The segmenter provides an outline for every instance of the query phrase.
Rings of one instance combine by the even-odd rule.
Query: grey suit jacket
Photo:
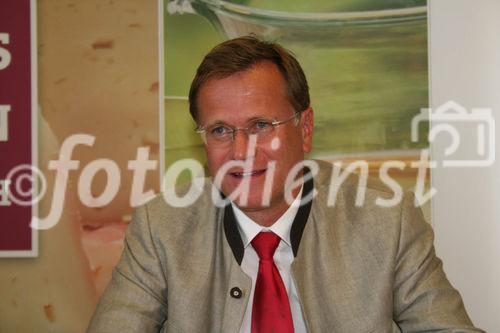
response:
[[[391,208],[384,208],[374,204],[377,197],[389,199],[394,195],[376,186],[366,186],[364,206],[356,207],[355,203],[358,181],[356,177],[349,177],[338,190],[335,205],[327,205],[333,165],[318,161],[321,171],[304,186],[303,197],[315,190],[316,195],[312,202],[301,207],[292,226],[291,239],[295,257],[292,267],[292,276],[297,288],[308,332],[438,332],[482,332],[473,327],[465,311],[460,295],[449,283],[435,254],[431,227],[426,223],[411,194],[405,195],[401,203]],[[123,255],[113,274],[112,279],[100,301],[88,329],[89,333],[122,332],[238,332],[248,303],[251,280],[240,268],[243,246],[230,206],[219,208],[214,205],[211,196],[211,183],[207,179],[203,193],[194,204],[186,208],[176,208],[168,205],[161,195],[136,210],[132,222],[127,231]],[[235,287],[242,289],[242,296],[238,298],[229,291]]]

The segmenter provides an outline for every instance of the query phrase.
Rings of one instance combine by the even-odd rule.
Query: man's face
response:
[[[246,206],[239,195],[234,201],[245,211],[258,210],[286,205],[284,200],[285,180],[291,168],[304,159],[304,153],[311,150],[313,122],[312,111],[310,107],[301,114],[299,124],[293,119],[275,128],[266,140],[257,140],[257,144],[249,149],[252,139],[243,131],[237,131],[233,141],[221,146],[205,144],[210,174],[215,177],[220,169],[228,162],[243,164],[248,168],[244,174],[242,165],[231,167],[221,179],[221,190],[227,197],[243,182],[248,182],[249,194]],[[219,123],[223,123],[238,128],[245,128],[254,118],[264,118],[280,121],[290,118],[294,114],[294,110],[287,96],[284,80],[275,64],[268,62],[261,62],[247,70],[222,79],[211,79],[202,86],[198,95],[198,124],[205,127]],[[266,176],[271,178],[274,173],[270,187],[269,206],[262,206]],[[276,162],[274,172],[269,163]]]

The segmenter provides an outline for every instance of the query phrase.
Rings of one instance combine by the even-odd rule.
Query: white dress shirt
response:
[[[240,333],[251,333],[251,325],[253,300],[259,265],[259,257],[251,244],[254,237],[261,232],[267,232],[272,231],[281,238],[281,240],[274,254],[273,258],[281,276],[288,295],[295,333],[299,333],[306,332],[305,324],[296,287],[291,275],[290,266],[294,259],[293,251],[291,246],[290,237],[290,232],[293,221],[299,208],[302,191],[302,188],[298,195],[285,213],[271,226],[267,228],[259,225],[246,215],[231,202],[232,206],[244,246],[244,255],[241,264],[242,269],[252,280],[252,287],[250,291],[249,303],[247,305],[242,325],[240,329]]]

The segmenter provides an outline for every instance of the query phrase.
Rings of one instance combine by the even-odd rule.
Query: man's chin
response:
[[[276,206],[280,206],[284,204],[284,200],[272,193],[271,195],[267,194],[266,195],[262,189],[250,189],[247,194],[231,192],[224,188],[223,192],[226,198],[236,205],[240,210],[249,212],[256,211],[261,211],[265,210],[270,209]],[[234,188],[229,188],[233,191],[234,191]]]
[[[256,201],[250,200],[246,200],[239,198],[238,198],[232,202],[241,210],[244,211],[249,211],[249,212],[253,211],[257,211],[264,210],[270,207],[270,205],[264,205],[262,204],[262,200],[254,200]]]
[[[268,208],[270,206],[269,202],[273,201],[265,198],[263,193],[262,186],[249,187],[248,189],[242,190],[238,187],[226,184],[223,184],[222,191],[226,197],[230,200],[235,204],[242,210],[260,210]]]

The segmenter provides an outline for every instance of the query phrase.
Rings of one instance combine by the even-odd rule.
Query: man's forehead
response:
[[[280,115],[283,112],[287,113],[289,109],[293,109],[292,105],[289,100],[286,90],[285,83],[276,65],[266,62],[255,66],[246,71],[237,73],[227,77],[210,79],[202,87],[198,96],[199,119],[205,122],[210,117],[210,122],[221,121],[226,123],[230,122],[232,118],[238,119],[239,123],[248,121],[254,118],[263,117],[267,118]],[[230,113],[226,112],[229,110],[233,111]]]
[[[200,92],[208,86],[214,85],[216,83],[225,84],[223,83],[230,82],[239,81],[243,83],[255,80],[264,84],[267,82],[271,82],[277,84],[274,88],[285,88],[286,83],[282,74],[277,65],[269,61],[265,60],[252,65],[249,68],[229,74],[215,74],[207,79],[200,87]]]

